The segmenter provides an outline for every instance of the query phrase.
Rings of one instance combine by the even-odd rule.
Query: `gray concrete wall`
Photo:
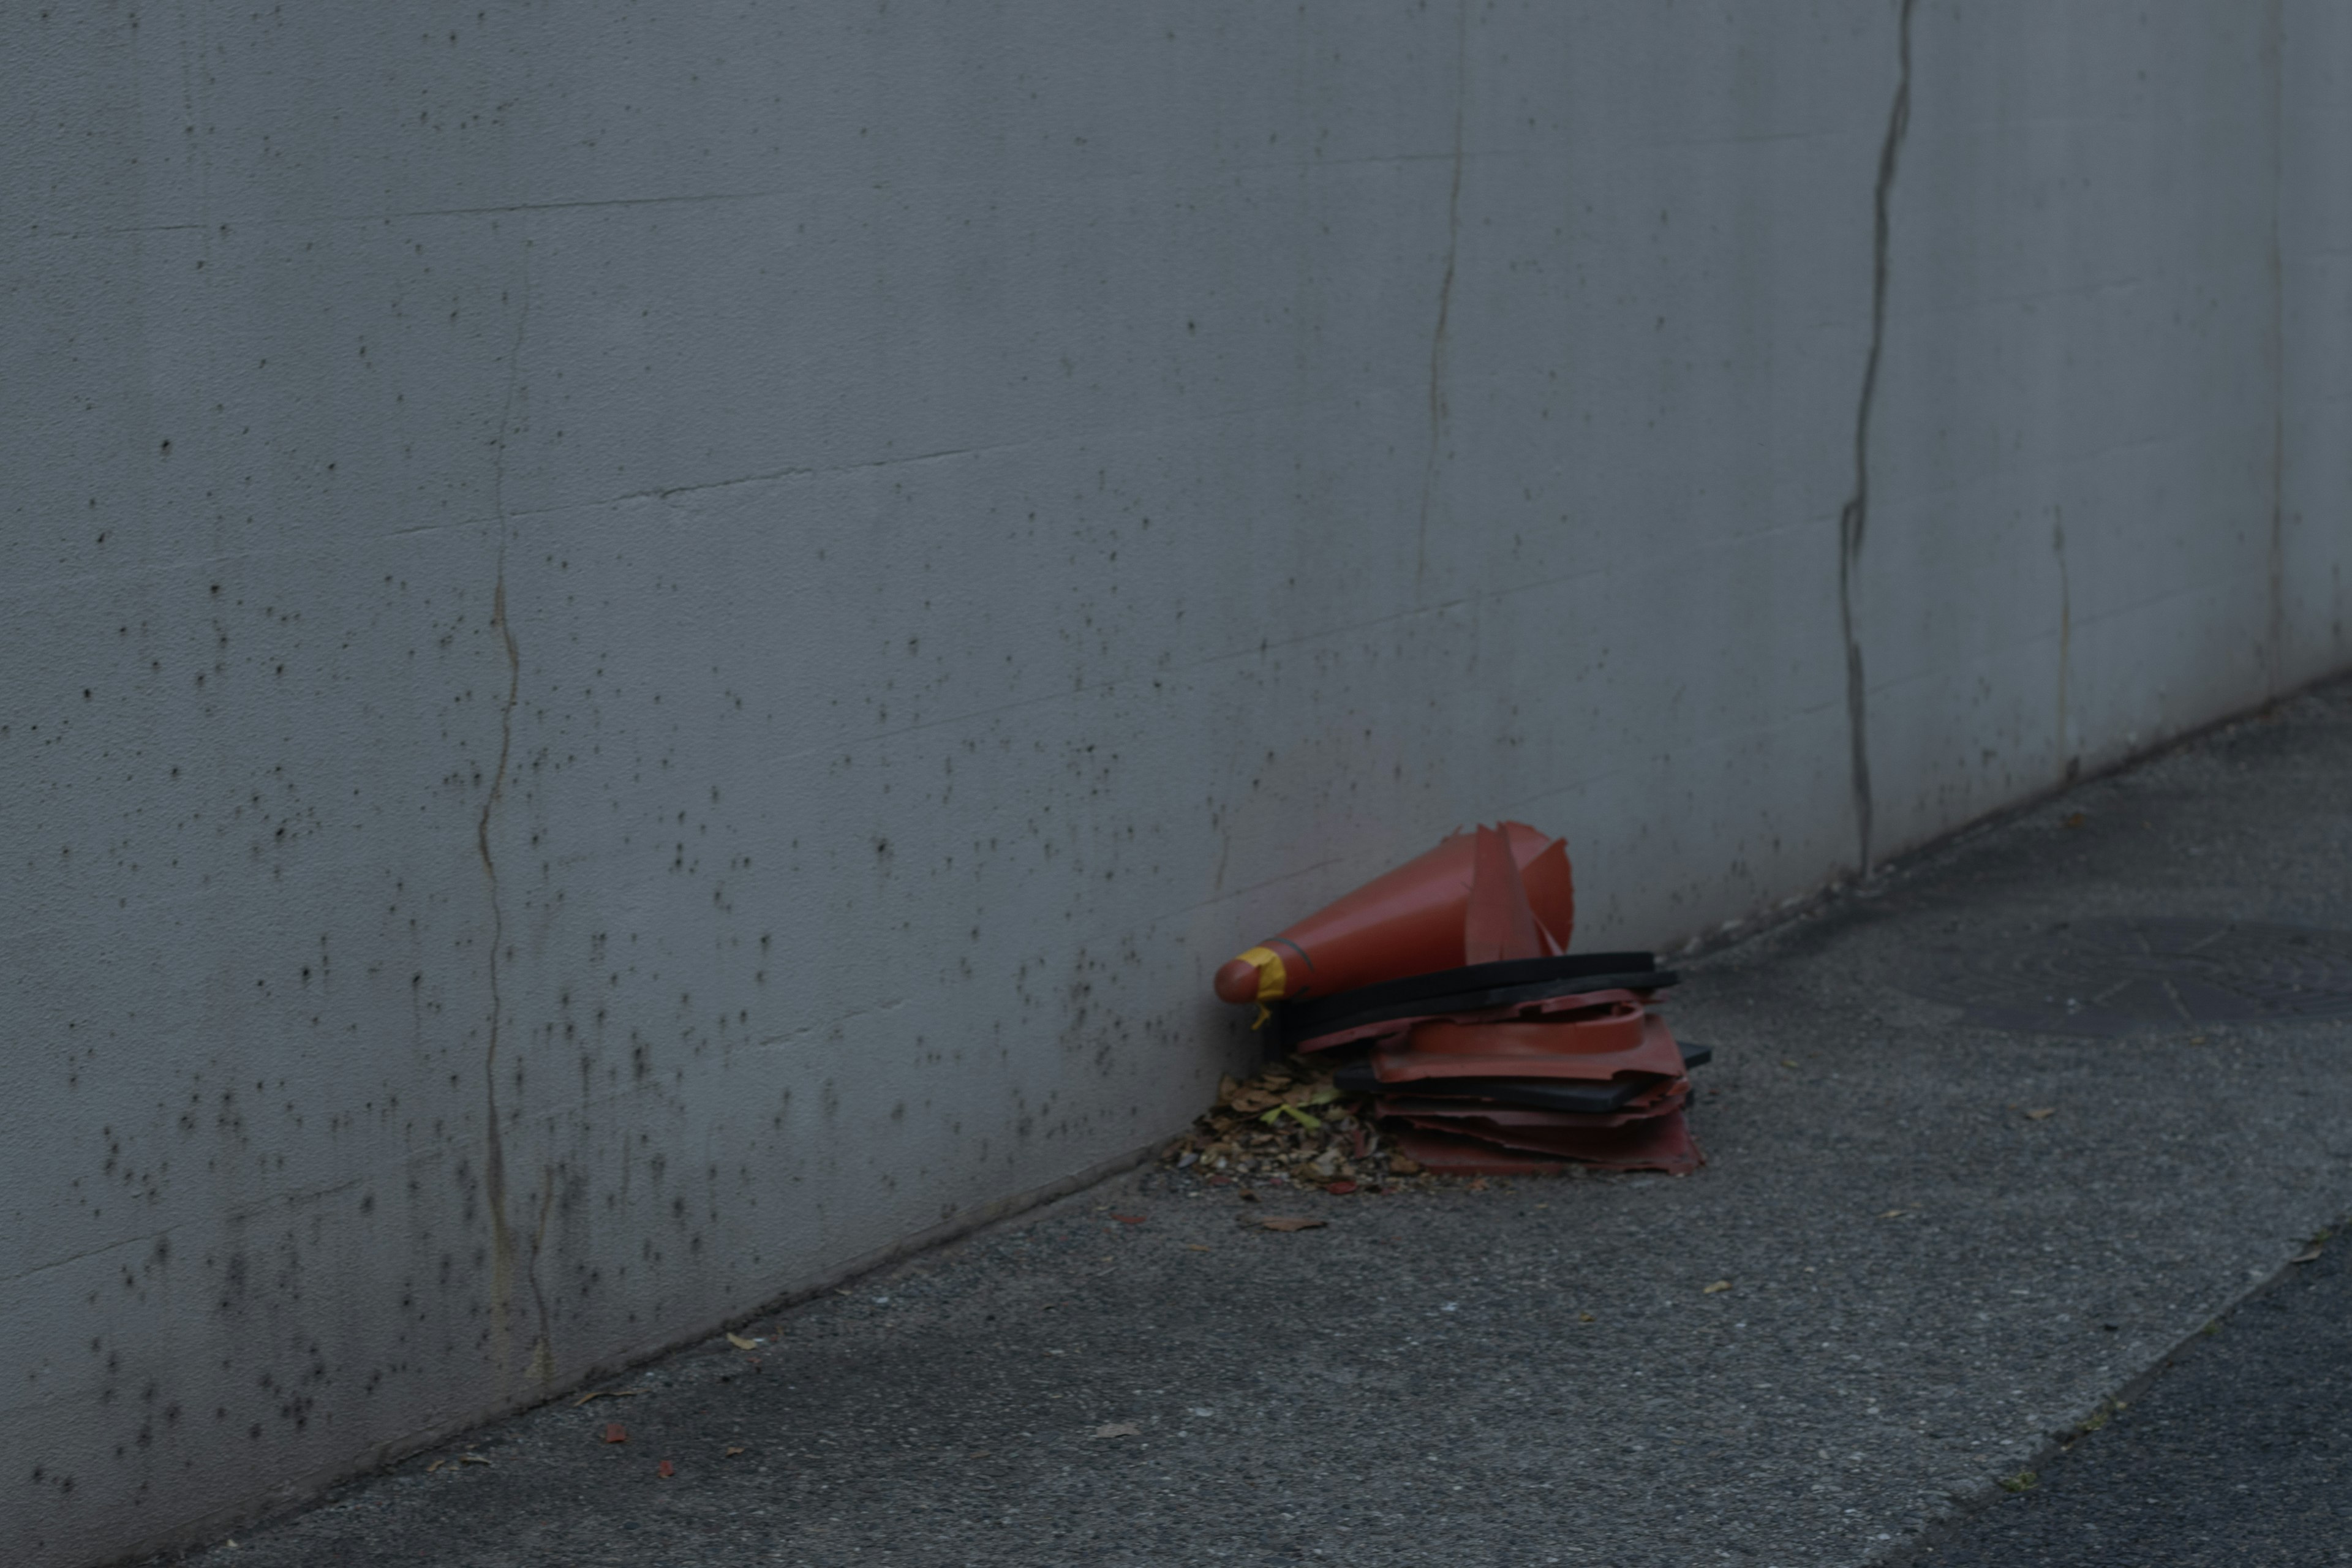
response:
[[[2350,660],[2352,215],[2341,173],[2352,29],[2329,4],[1895,5],[1080,5],[15,7],[0,14],[0,920],[5,920],[0,1487],[20,1563],[79,1565],[226,1518],[723,1320],[899,1241],[1129,1152],[1181,1125],[1249,1042],[1205,983],[1230,952],[1457,824],[1515,815],[1570,837],[1591,943],[1675,943]]]

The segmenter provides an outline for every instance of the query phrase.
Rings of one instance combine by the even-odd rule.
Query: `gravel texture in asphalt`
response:
[[[1145,1169],[826,1297],[641,1370],[583,1405],[573,1396],[411,1458],[196,1557],[212,1568],[869,1563],[1845,1564],[1916,1556],[2125,1388],[2352,1207],[2352,1020],[2179,1020],[2097,1039],[1990,1026],[1947,999],[1951,960],[2026,942],[2063,943],[2071,921],[2160,916],[2352,931],[2352,687],[2338,685],[1938,848],[1802,916],[1689,963],[1669,1006],[1680,1033],[1716,1046],[1693,1116],[1712,1163],[1695,1177],[1568,1177],[1340,1197],[1268,1187],[1255,1203],[1167,1170]],[[2016,1517],[2063,1522],[2058,1482]],[[1266,1215],[1326,1219],[1323,1228],[1268,1232]]]

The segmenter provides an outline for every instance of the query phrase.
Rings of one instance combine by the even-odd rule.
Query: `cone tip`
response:
[[[1228,962],[1217,971],[1214,981],[1215,993],[1223,1001],[1237,1004],[1256,1000],[1259,984],[1259,969],[1247,959],[1238,957]]]

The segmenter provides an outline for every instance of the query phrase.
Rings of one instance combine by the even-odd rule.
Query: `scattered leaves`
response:
[[[1140,1427],[1136,1423],[1108,1423],[1094,1428],[1090,1435],[1094,1439],[1112,1439],[1140,1436]]]
[[[2318,1244],[2313,1244],[2290,1258],[2289,1263],[2295,1265],[2304,1265],[2318,1260],[2322,1255],[2324,1249]]]
[[[2000,1478],[1997,1483],[2003,1490],[2012,1493],[2021,1493],[2032,1489],[2038,1483],[2038,1475],[2031,1470],[2021,1470],[2012,1475]]]
[[[621,1444],[628,1441],[628,1436],[625,1426],[621,1423],[612,1422],[605,1425],[602,1436],[602,1441],[606,1444]]]
[[[1884,1212],[1877,1216],[1881,1219],[1893,1219],[1902,1217],[1913,1212],[1903,1208],[1894,1208]]]
[[[1720,1279],[1703,1287],[1702,1295],[1712,1295],[1728,1291],[1734,1288],[1729,1279]]]
[[[1422,1166],[1391,1154],[1386,1142],[1365,1112],[1365,1100],[1341,1092],[1331,1080],[1337,1063],[1320,1058],[1294,1058],[1243,1081],[1221,1078],[1217,1104],[1162,1154],[1164,1164],[1192,1171],[1210,1184],[1222,1185],[1236,1177],[1262,1181],[1277,1178],[1328,1189],[1334,1183],[1353,1183],[1356,1190],[1385,1186],[1391,1178],[1422,1174]]]
[[[736,1350],[748,1352],[757,1347],[760,1342],[730,1331],[724,1336]]]
[[[1780,1063],[1780,1068],[1790,1069],[1796,1068],[1799,1064],[1795,1058],[1782,1058]]]
[[[1324,1219],[1300,1216],[1268,1216],[1258,1222],[1258,1227],[1269,1231],[1286,1233],[1296,1232],[1328,1226],[1328,1221]]]
[[[740,1456],[747,1451],[746,1447],[741,1446],[730,1446],[725,1448],[723,1457],[730,1458]]]
[[[1325,1189],[1330,1194],[1342,1196],[1351,1194],[1358,1190],[1358,1184],[1355,1181],[1342,1179],[1330,1182]]]
[[[2044,1107],[2026,1110],[2023,1113],[2028,1120],[2038,1121],[2047,1120],[2056,1113],[2056,1107]]]
[[[658,1478],[664,1479],[672,1479],[676,1474],[675,1465],[670,1459],[665,1458],[658,1462],[655,1471]]]

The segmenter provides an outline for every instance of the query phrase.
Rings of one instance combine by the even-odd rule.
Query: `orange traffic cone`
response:
[[[1375,983],[1473,964],[1560,954],[1569,945],[1574,917],[1573,884],[1565,843],[1522,823],[1507,822],[1448,837],[1433,849],[1382,875],[1223,965],[1214,977],[1217,994],[1227,1002],[1262,1004],[1340,993]]]

